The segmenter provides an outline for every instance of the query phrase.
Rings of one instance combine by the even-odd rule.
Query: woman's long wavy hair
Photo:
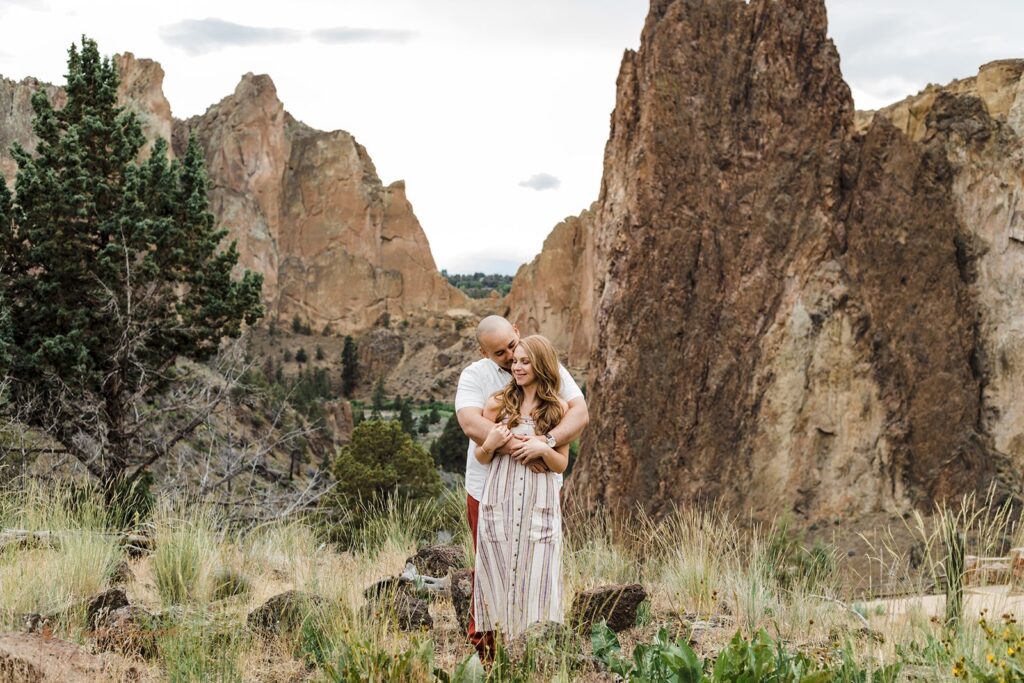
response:
[[[531,414],[535,424],[535,433],[545,434],[558,425],[564,415],[564,411],[559,401],[560,378],[557,354],[552,344],[546,337],[539,335],[532,335],[521,339],[519,343],[526,351],[526,355],[535,374],[537,387],[536,395],[538,404]],[[497,395],[499,402],[499,419],[509,416],[509,429],[514,427],[520,423],[520,414],[524,396],[524,389],[517,384],[514,377],[509,384]]]

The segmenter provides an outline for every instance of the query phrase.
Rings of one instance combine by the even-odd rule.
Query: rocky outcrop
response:
[[[33,111],[31,103],[32,94],[41,88],[55,106],[62,107],[66,100],[63,89],[41,82],[33,78],[26,78],[18,82],[0,77],[0,173],[6,181],[9,187],[13,187],[17,166],[9,152],[12,145],[17,143],[29,152],[35,151],[36,140],[32,127]]]
[[[92,683],[120,681],[138,681],[142,678],[139,668],[126,659],[112,654],[99,655],[91,654],[87,648],[61,639],[35,634],[0,634],[0,680],[10,683]]]
[[[541,253],[529,263],[519,267],[506,300],[506,317],[518,326],[522,334],[542,334],[551,339],[563,360],[573,367],[585,367],[589,359],[594,331],[593,299],[595,286],[594,269],[596,258],[594,251],[593,206],[576,217],[569,217],[555,227],[545,240]]]
[[[402,181],[383,185],[367,152],[347,131],[317,131],[288,115],[269,76],[245,74],[232,94],[187,122],[175,120],[162,90],[164,72],[158,63],[128,54],[113,57],[120,76],[119,96],[123,104],[138,115],[148,142],[140,155],[145,158],[157,136],[171,141],[171,154],[182,156],[190,135],[195,135],[205,152],[211,188],[211,209],[230,239],[238,241],[239,267],[263,274],[267,318],[289,323],[295,316],[318,330],[330,324],[335,332],[350,333],[367,330],[384,317],[396,322],[423,311],[439,312],[468,305],[465,296],[438,273],[427,239],[413,212]],[[57,107],[63,106],[63,90],[28,79],[18,83],[0,78],[0,172],[12,183],[17,168],[7,151],[14,141],[33,149],[31,93],[42,86]]]
[[[240,265],[264,274],[264,295],[270,316],[288,322],[296,316],[318,329],[328,324],[342,333],[369,328],[385,314],[395,320],[423,310],[442,310],[465,303],[465,297],[438,273],[424,234],[407,199],[403,181],[384,187],[366,150],[346,131],[317,131],[295,120],[285,111],[270,77],[246,74],[232,94],[200,116],[176,124],[174,138],[175,152],[182,154],[189,135],[195,135],[205,150],[212,187],[211,204],[221,223],[238,242]]]
[[[656,512],[672,505],[710,499],[764,517],[787,509],[812,518],[921,506],[995,485],[1003,497],[1019,493],[1018,460],[1008,453],[1013,417],[992,418],[993,379],[1014,362],[1013,351],[993,354],[987,299],[1013,299],[1011,283],[990,286],[978,220],[1007,248],[1021,179],[1019,159],[1006,159],[999,178],[964,177],[958,155],[987,156],[984,145],[1021,150],[1011,126],[986,110],[984,96],[936,95],[913,134],[896,114],[856,118],[820,0],[654,0],[637,51],[623,56],[600,197],[594,212],[595,334],[590,366],[592,419],[569,491],[591,505],[641,503]],[[988,96],[1010,120],[1016,110],[1003,86]],[[1003,347],[1014,320],[1003,319]]]
[[[956,244],[958,264],[977,308],[977,347],[973,364],[980,377],[980,429],[991,438],[995,449],[1012,457],[1017,469],[1024,468],[1024,281],[1020,275],[1024,270],[1024,60],[1002,60],[982,66],[976,77],[960,80],[943,87],[934,86],[880,111],[862,114],[858,123],[862,129],[877,117],[885,117],[910,138],[947,161],[951,177],[950,187],[955,215],[964,229]]]

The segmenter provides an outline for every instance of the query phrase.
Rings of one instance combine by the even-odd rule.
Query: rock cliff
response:
[[[521,266],[517,272],[506,300],[506,317],[517,324],[523,334],[543,334],[553,341],[564,362],[575,368],[584,368],[589,360],[593,336],[594,265],[596,260],[594,249],[593,206],[576,217],[569,217],[555,227],[545,240],[541,253],[529,263]]]
[[[932,506],[933,502],[996,485],[1001,497],[1020,493],[1021,441],[1019,309],[1024,303],[1012,274],[1024,249],[1013,237],[1020,226],[1021,188],[1019,68],[1012,63],[993,66],[958,91],[930,92],[876,115],[855,115],[821,0],[653,0],[638,52],[627,51],[621,65],[600,197],[593,212],[594,342],[590,361],[591,421],[569,492],[590,505],[642,503],[657,512],[673,504],[712,499],[762,517],[788,509],[810,518]]]
[[[336,332],[358,332],[372,327],[384,315],[395,321],[423,311],[441,311],[468,305],[465,297],[438,273],[427,240],[406,196],[402,181],[384,187],[366,150],[346,131],[315,131],[286,113],[269,76],[244,75],[234,92],[199,116],[183,121],[175,120],[162,90],[164,72],[158,63],[126,54],[113,57],[121,79],[119,95],[123,104],[139,115],[148,142],[141,155],[147,155],[151,141],[160,136],[171,142],[172,154],[182,154],[190,134],[195,134],[205,151],[211,185],[211,208],[231,239],[237,240],[242,267],[263,273],[267,318],[289,323],[295,316],[318,330],[328,325]],[[28,78],[18,83],[0,78],[0,171],[10,183],[17,169],[7,151],[15,140],[32,149],[30,94],[42,86],[57,106],[62,106],[63,91]]]

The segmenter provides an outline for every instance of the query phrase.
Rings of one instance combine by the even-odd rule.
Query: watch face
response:
[[[554,448],[556,444],[556,441],[552,435],[548,434],[547,436],[546,434],[546,440],[549,447]]]

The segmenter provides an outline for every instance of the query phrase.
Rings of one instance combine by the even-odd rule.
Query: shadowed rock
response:
[[[610,629],[617,632],[636,626],[637,611],[639,606],[647,597],[645,589],[639,584],[629,584],[627,585],[609,585],[587,590],[577,594],[570,609],[569,622],[574,629],[583,634],[589,634],[593,624],[605,620]]]

